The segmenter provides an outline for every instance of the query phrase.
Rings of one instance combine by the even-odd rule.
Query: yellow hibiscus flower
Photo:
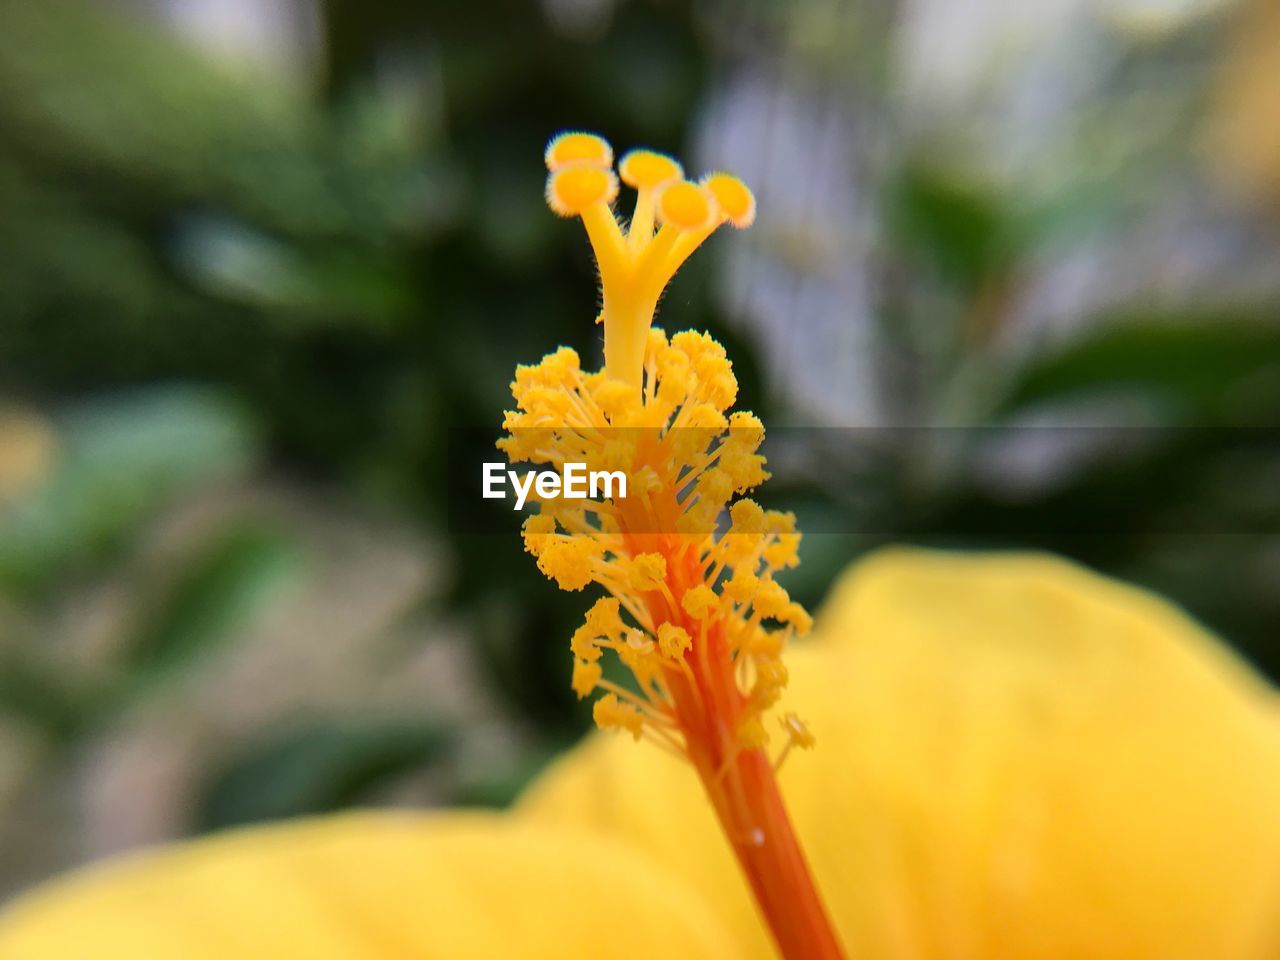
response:
[[[0,916],[0,958],[265,957],[315,958],[666,957],[910,960],[1276,960],[1280,953],[1280,711],[1273,691],[1213,639],[1162,601],[1047,557],[887,551],[856,566],[836,587],[813,639],[793,642],[812,622],[774,577],[798,561],[795,520],[739,496],[766,479],[758,419],[732,409],[737,386],[723,349],[706,335],[651,330],[656,303],[669,276],[720,224],[749,225],[755,210],[750,190],[728,174],[690,183],[672,159],[644,150],[623,156],[618,174],[638,195],[625,232],[612,208],[618,187],[610,146],[592,134],[565,134],[547,148],[548,201],[555,212],[583,218],[602,273],[605,369],[585,374],[571,350],[518,369],[502,447],[511,459],[562,467],[576,459],[632,477],[637,496],[603,494],[569,505],[543,494],[525,527],[525,546],[562,589],[604,588],[571,642],[574,690],[595,700],[599,733],[543,774],[509,813],[354,814],[230,833],[92,868],[23,897]],[[600,665],[607,654],[631,671],[634,685],[611,682]],[[771,752],[766,716],[777,720],[784,742]],[[822,747],[784,765],[792,749]]]

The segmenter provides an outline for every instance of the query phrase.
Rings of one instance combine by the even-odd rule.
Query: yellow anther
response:
[[[766,512],[766,523],[768,532],[776,534],[793,534],[796,528],[796,518],[794,513],[774,510]]]
[[[706,471],[697,485],[698,494],[711,502],[723,504],[731,497],[734,491],[733,477],[725,471],[717,468],[713,468]]]
[[[718,597],[707,585],[698,585],[685,593],[682,599],[682,606],[689,615],[698,620],[703,620],[709,617],[711,613],[718,606]]]
[[[577,629],[571,637],[570,648],[575,657],[580,660],[591,661],[599,660],[601,656],[601,650],[599,644],[599,635],[591,630],[588,626],[582,626]]]
[[[604,168],[611,167],[613,160],[613,152],[609,143],[603,138],[597,135],[583,132],[567,131],[554,137],[549,141],[545,153],[545,160],[548,170],[554,172],[569,164],[582,164]]]
[[[753,600],[753,606],[758,613],[764,617],[776,618],[785,610],[791,601],[787,591],[779,584],[771,580],[764,580],[760,584]]]
[[[598,203],[609,203],[616,197],[618,186],[617,178],[610,170],[585,164],[579,164],[560,168],[550,174],[547,181],[546,196],[549,207],[557,215],[565,217],[577,216]]]
[[[726,439],[728,443],[746,448],[750,450],[755,450],[763,440],[764,430],[763,425],[759,418],[750,413],[743,411],[738,411],[730,415],[729,420],[730,432]]]
[[[693,506],[686,509],[676,520],[676,531],[684,535],[703,536],[715,531],[720,510],[720,505],[698,498]]]
[[[765,746],[768,742],[769,736],[758,714],[752,713],[743,720],[736,731],[738,741],[744,748],[751,749]]]
[[[625,631],[624,638],[626,646],[635,651],[642,653],[648,653],[653,651],[655,647],[654,641],[648,635],[645,631],[634,628],[630,628]]]
[[[816,739],[805,723],[795,713],[787,713],[780,718],[781,725],[789,738],[789,742],[800,749],[810,749],[815,745]]]
[[[655,361],[658,383],[657,395],[660,400],[673,406],[681,404],[687,398],[691,382],[691,370],[688,356],[677,350],[665,349],[664,343],[664,349]]]
[[[696,184],[681,180],[666,186],[657,197],[657,211],[660,222],[684,230],[694,231],[704,229],[711,224],[713,215],[713,201],[709,192]]]
[[[752,191],[737,177],[723,173],[717,173],[709,176],[703,181],[705,186],[713,195],[727,222],[736,228],[747,228],[754,222],[756,211],[756,203]]]
[[[791,533],[778,535],[778,540],[763,551],[763,555],[765,562],[775,569],[785,569],[792,568],[798,565],[799,561],[798,551],[801,538],[799,534]]]
[[[599,661],[576,660],[572,677],[572,687],[579,700],[586,698],[595,690],[602,678],[603,671]]]
[[[696,363],[707,356],[723,358],[727,358],[724,348],[708,334],[686,329],[677,333],[672,336],[670,342],[672,347],[685,354],[689,360]]]
[[[760,582],[758,577],[751,573],[738,570],[731,579],[724,584],[724,593],[736,602],[741,603],[750,600],[759,587]]]
[[[717,433],[727,429],[727,421],[720,411],[707,402],[686,406],[683,412],[683,426],[691,430],[705,430]],[[706,437],[698,438],[693,439],[705,441]]]
[[[594,392],[594,398],[605,414],[612,421],[619,419],[629,412],[639,407],[641,401],[639,396],[626,384],[616,380],[606,380],[601,382]]]
[[[555,580],[561,589],[572,592],[583,589],[592,580],[593,566],[601,551],[599,544],[592,539],[563,536],[552,536],[538,557],[538,567],[547,576]]]
[[[629,579],[631,587],[640,592],[647,592],[660,589],[665,579],[667,571],[666,559],[659,553],[642,553],[633,558],[629,570]]]
[[[659,648],[664,657],[675,659],[681,656],[691,648],[691,638],[687,631],[680,627],[670,623],[665,623],[659,627],[657,636]]]
[[[523,523],[523,537],[526,550],[535,556],[539,556],[549,543],[556,530],[556,523],[553,517],[542,514],[535,514],[528,517]]]
[[[732,532],[744,534],[762,534],[765,529],[765,512],[757,503],[748,499],[742,499],[733,504],[729,511],[732,524]]]
[[[753,708],[761,712],[766,711],[776,704],[781,697],[782,689],[776,686],[768,684],[758,684],[751,692],[750,701]]]
[[[655,642],[640,630],[630,630],[627,635],[625,642],[616,648],[618,656],[623,665],[631,672],[642,686],[648,684],[660,671],[661,667]]]
[[[597,636],[613,637],[621,633],[624,628],[620,612],[620,603],[616,598],[608,597],[598,599],[587,613],[585,626],[593,631]]]
[[[602,729],[627,729],[638,741],[643,731],[643,716],[637,708],[623,703],[613,694],[607,694],[595,702],[593,709],[593,717],[597,725]]]
[[[786,637],[785,631],[772,631],[756,628],[743,646],[753,655],[768,658],[776,658],[781,655]]]
[[[619,164],[618,171],[622,182],[636,189],[648,189],[684,177],[681,165],[672,158],[664,154],[649,150],[637,149],[629,152],[623,156]]]
[[[763,483],[771,475],[764,469],[765,457],[748,451],[746,447],[728,443],[721,451],[720,466],[734,478],[736,489],[745,490]]]
[[[812,616],[799,604],[793,601],[786,605],[779,615],[779,619],[792,625],[798,635],[805,636],[811,631],[813,624]]]
[[[784,664],[778,659],[762,659],[756,666],[756,684],[759,688],[779,690],[785,686],[788,680],[788,672]]]
[[[575,657],[581,660],[592,661],[598,660],[601,655],[600,642],[613,640],[623,632],[624,626],[621,619],[619,601],[614,598],[603,598],[598,600],[588,612],[583,625],[576,630],[571,639],[571,649]]]

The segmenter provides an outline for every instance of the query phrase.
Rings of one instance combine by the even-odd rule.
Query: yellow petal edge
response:
[[[229,958],[475,960],[498,958],[590,958],[650,960],[655,957],[729,958],[725,936],[696,894],[636,852],[571,829],[525,827],[498,816],[476,814],[428,815],[368,812],[241,830],[86,869],[22,897],[0,917],[0,958],[19,960],[224,960]]]

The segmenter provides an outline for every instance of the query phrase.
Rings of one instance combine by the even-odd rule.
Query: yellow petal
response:
[[[0,916],[0,957],[10,960],[220,960],[232,958],[474,960],[498,958],[728,958],[724,935],[697,895],[636,852],[576,830],[523,826],[490,814],[434,816],[369,813],[242,830],[85,870],[25,896]]]
[[[820,640],[788,657],[792,680],[784,705],[809,722],[818,746],[786,761],[782,785],[824,895],[850,956],[865,960],[1276,960],[1280,949],[1280,710],[1275,693],[1206,633],[1163,601],[1049,557],[1019,555],[972,556],[901,550],[883,553],[857,566],[838,586],[819,623]],[[537,782],[522,803],[522,816],[536,820],[585,822],[632,841],[703,889],[737,930],[745,957],[771,955],[735,871],[687,769],[633,743],[594,738]]]

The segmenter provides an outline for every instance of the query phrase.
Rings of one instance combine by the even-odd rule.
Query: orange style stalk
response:
[[[775,771],[793,747],[811,748],[814,739],[799,717],[780,717],[783,745],[770,757],[765,719],[788,679],[780,654],[790,636],[807,632],[812,620],[775,579],[777,571],[797,565],[800,536],[792,515],[766,510],[739,495],[767,479],[760,421],[748,412],[730,412],[738,387],[723,347],[706,334],[684,331],[669,338],[651,325],[658,300],[671,275],[722,222],[745,228],[754,218],[754,198],[740,179],[721,173],[690,183],[675,160],[649,150],[623,156],[615,176],[611,147],[595,134],[569,133],[553,139],[546,151],[548,204],[556,214],[581,217],[593,246],[602,283],[605,367],[584,373],[575,352],[563,347],[536,365],[518,367],[512,389],[518,409],[507,413],[500,447],[512,461],[545,464],[562,473],[569,462],[627,478],[627,496],[611,486],[584,499],[542,499],[523,527],[526,547],[544,573],[568,591],[599,583],[610,595],[596,601],[572,639],[573,687],[581,699],[601,690],[593,711],[599,727],[623,729],[693,763],[783,957],[822,960],[843,956],[779,792]],[[634,212],[625,232],[612,211],[619,178],[638,192]],[[602,661],[607,650],[629,669],[635,684],[618,684],[604,676]]]

